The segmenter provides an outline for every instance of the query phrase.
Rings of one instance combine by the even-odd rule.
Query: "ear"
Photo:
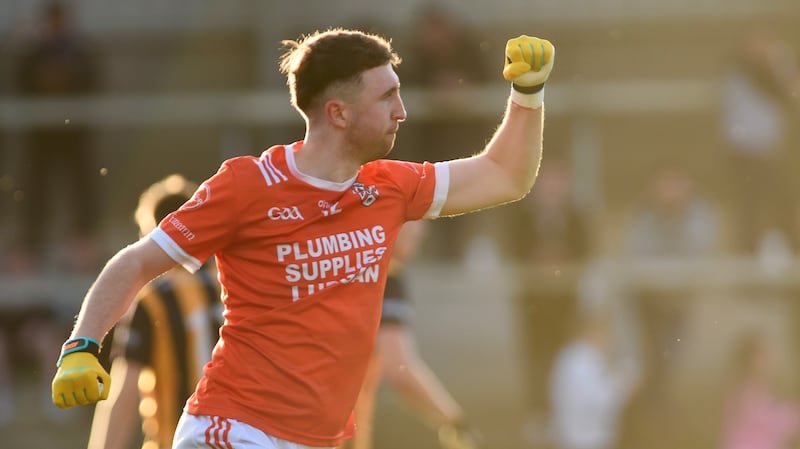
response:
[[[350,111],[346,103],[337,99],[330,99],[324,105],[324,110],[326,118],[335,128],[345,128],[348,124],[350,115]]]

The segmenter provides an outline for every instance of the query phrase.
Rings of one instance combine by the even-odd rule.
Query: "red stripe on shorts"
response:
[[[221,446],[218,444],[219,439],[218,435],[220,423],[219,421],[219,417],[212,416],[210,417],[212,424],[205,430],[205,443],[213,449],[226,449]],[[212,442],[212,434],[215,441]]]
[[[225,429],[223,433],[223,440],[226,449],[233,449],[233,447],[230,443],[228,439],[228,436],[232,426],[230,422],[226,419],[222,417],[222,421],[223,421],[225,425]]]

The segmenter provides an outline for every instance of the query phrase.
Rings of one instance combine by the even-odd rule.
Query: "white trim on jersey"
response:
[[[438,218],[445,203],[449,192],[449,162],[438,162],[434,164],[435,172],[435,184],[432,203],[430,207],[424,216],[425,219]]]
[[[189,272],[194,273],[201,268],[202,264],[199,260],[185,252],[165,231],[157,227],[152,231],[150,232],[149,237],[155,242],[174,260],[183,266]]]
[[[296,165],[293,148],[294,144],[285,146],[287,164],[292,174],[299,179],[315,187],[328,190],[343,192],[350,188],[354,183],[357,177],[357,175],[343,182],[338,183],[313,177],[300,172]]]

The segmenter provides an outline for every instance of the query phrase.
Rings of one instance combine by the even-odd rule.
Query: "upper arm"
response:
[[[195,272],[215,253],[226,246],[236,237],[243,208],[243,196],[254,188],[263,184],[254,184],[261,179],[261,174],[253,175],[259,170],[253,162],[241,158],[226,161],[215,175],[203,182],[191,200],[165,217],[149,235],[171,258],[182,265],[190,272]],[[247,183],[239,187],[236,170],[246,173],[244,177]]]
[[[138,262],[141,279],[146,283],[167,271],[175,267],[177,263],[161,246],[152,239],[149,234],[130,246],[127,250],[132,258],[133,256]]]
[[[138,292],[151,280],[178,264],[148,236],[141,239],[118,252],[105,266],[87,293],[78,316],[72,335],[94,338],[100,341],[129,308]]]
[[[541,107],[535,110],[522,107],[509,102],[506,114],[497,130],[481,153],[472,157],[450,161],[450,180],[448,196],[440,215],[456,215],[506,203],[520,199],[530,191],[537,174],[542,151],[543,111]]]
[[[457,215],[482,209],[515,200],[521,197],[505,170],[485,153],[468,158],[449,161],[450,171],[450,182],[447,199],[442,209],[441,216]]]

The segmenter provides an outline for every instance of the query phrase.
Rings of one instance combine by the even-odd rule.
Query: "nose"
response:
[[[396,102],[394,106],[393,111],[392,118],[400,122],[404,122],[407,117],[407,115],[405,107],[401,97],[398,94]]]

